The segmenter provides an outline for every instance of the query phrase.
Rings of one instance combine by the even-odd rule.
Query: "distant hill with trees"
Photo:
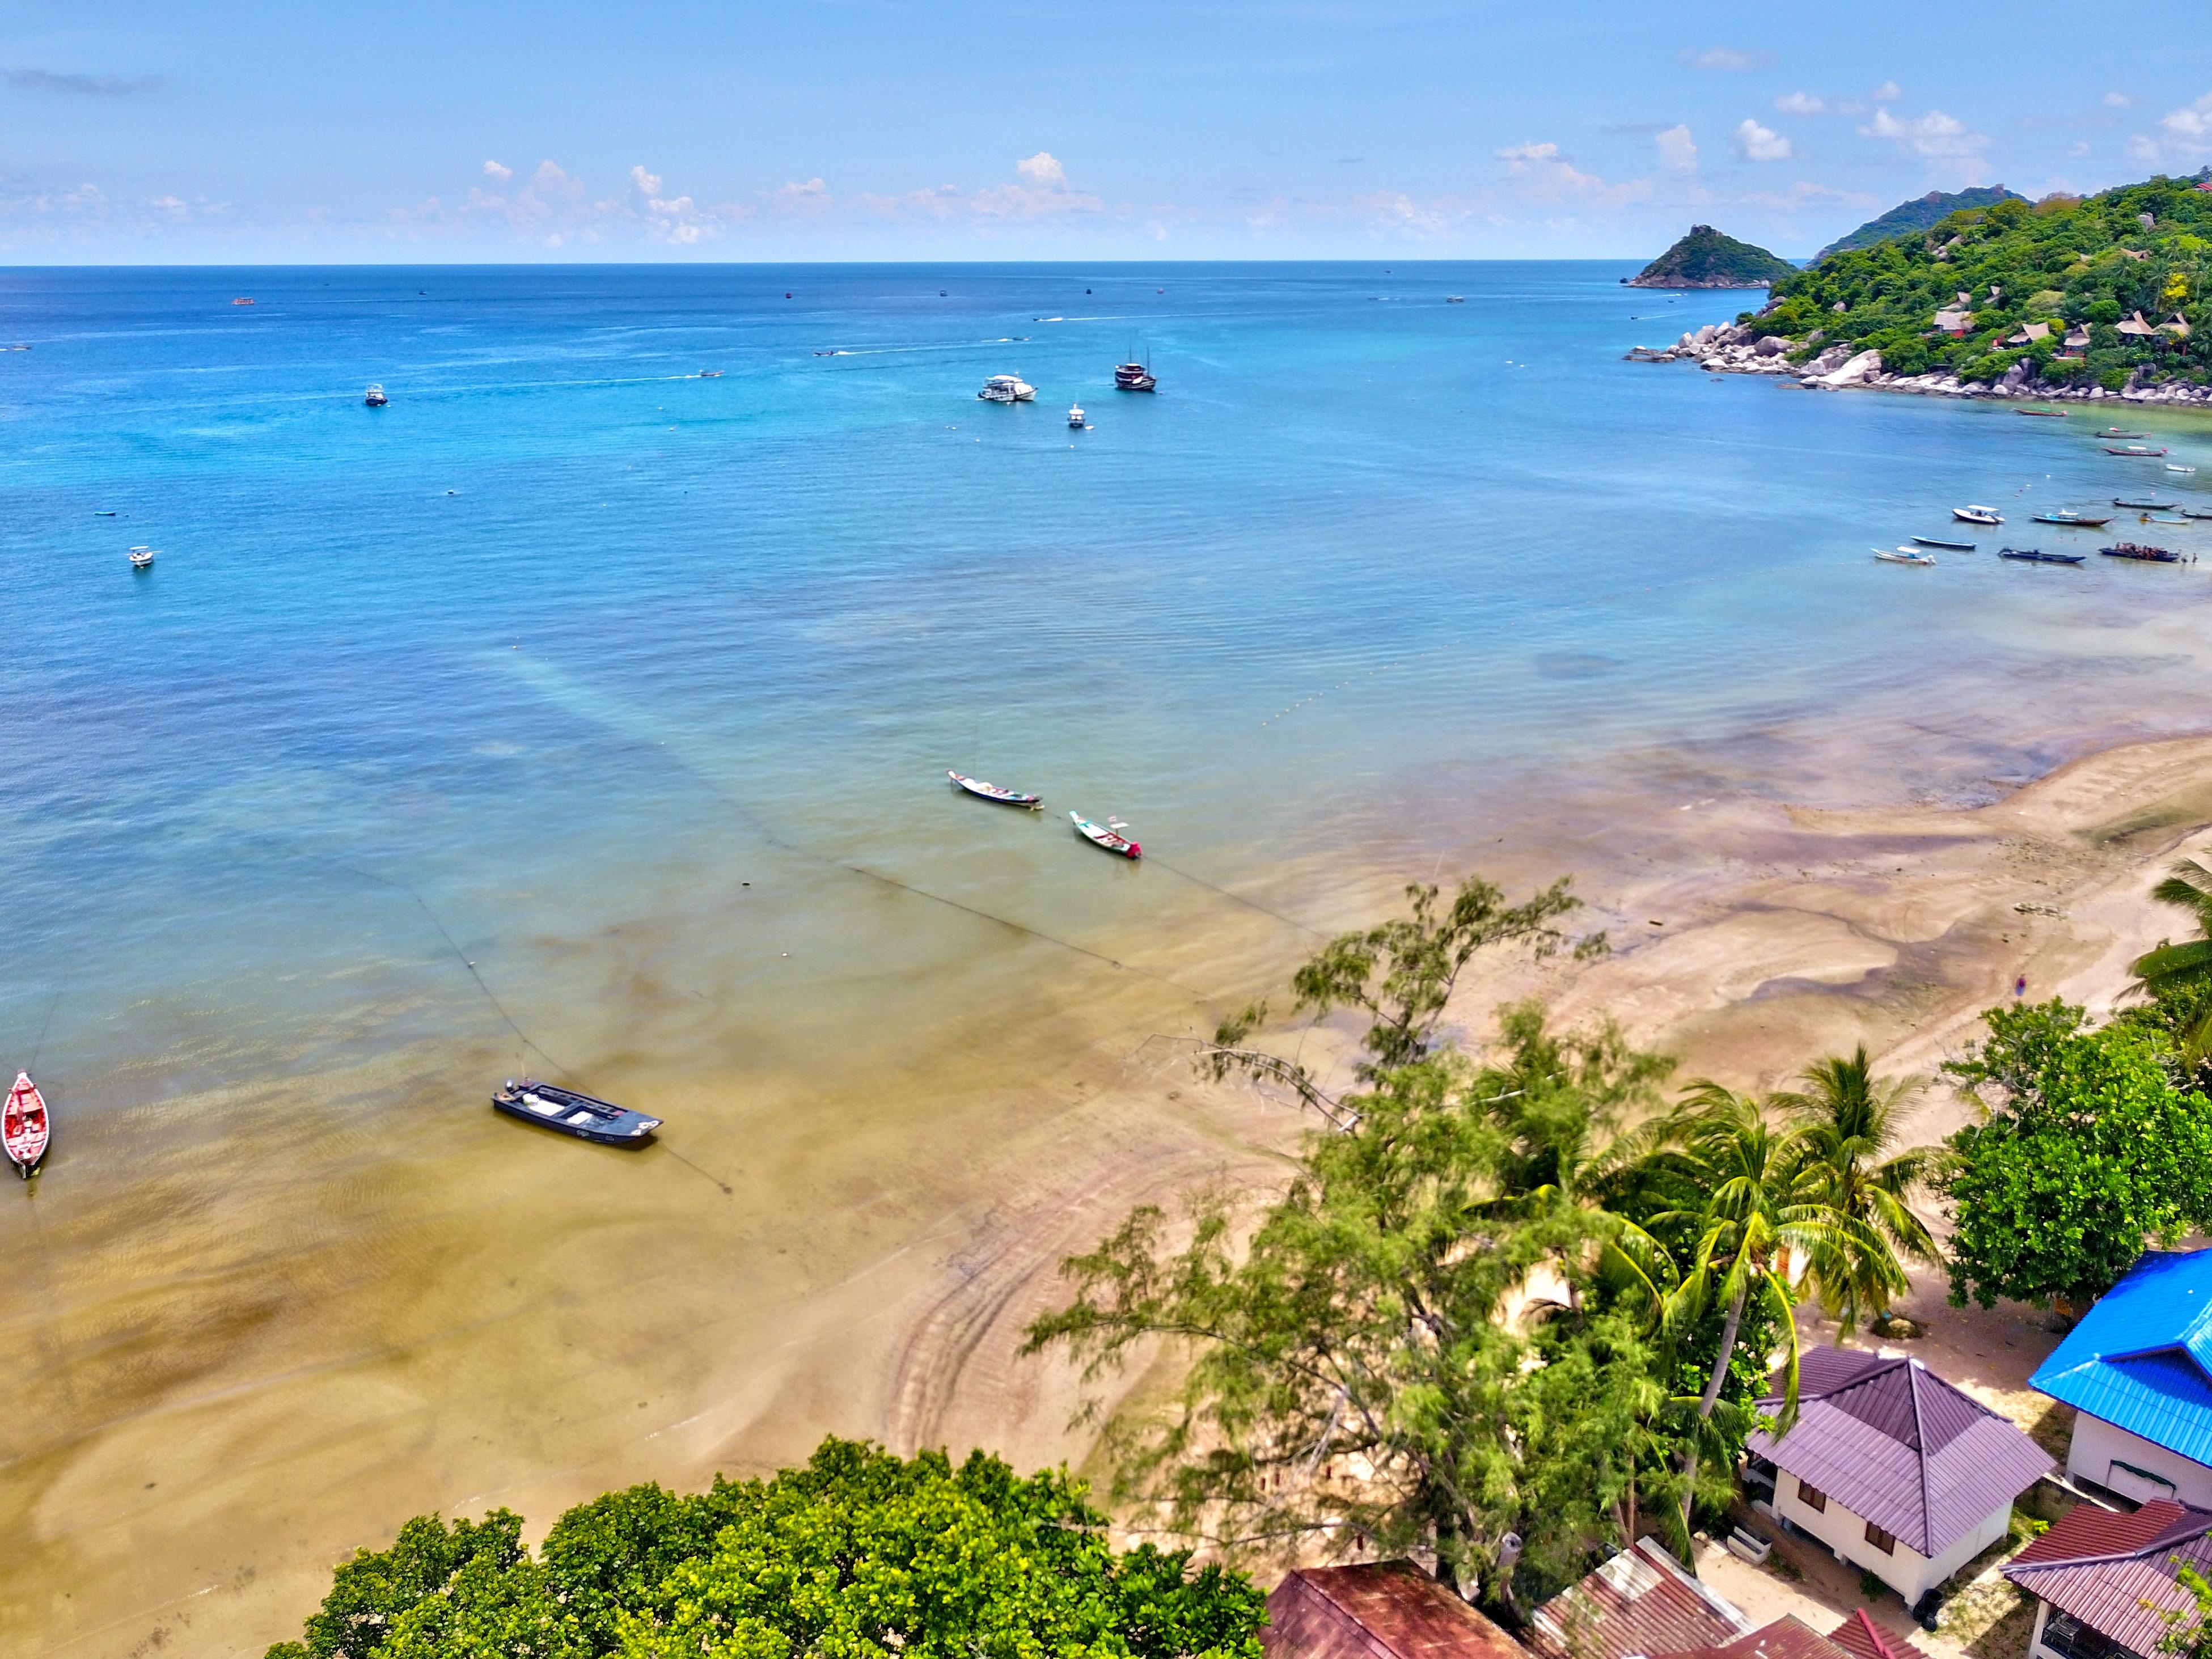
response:
[[[1816,264],[1836,252],[1869,246],[1879,242],[1926,230],[1960,210],[1990,207],[2003,200],[2027,200],[2001,185],[1951,192],[1933,191],[1896,206],[1819,251],[1812,263]]]
[[[1626,285],[1646,288],[1690,289],[1731,289],[1762,287],[1796,273],[1799,268],[1765,249],[1730,237],[1711,226],[1698,224],[1635,277],[1624,279]]]

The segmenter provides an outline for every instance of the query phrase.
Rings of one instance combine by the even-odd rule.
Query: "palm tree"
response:
[[[1785,1432],[1796,1418],[1799,1356],[1794,1315],[1796,1277],[1815,1262],[1830,1258],[1844,1261],[1888,1249],[1877,1233],[1830,1206],[1808,1161],[1807,1142],[1796,1132],[1777,1129],[1758,1102],[1709,1081],[1692,1085],[1667,1131],[1673,1147],[1654,1158],[1685,1202],[1650,1218],[1646,1224],[1654,1234],[1686,1226],[1695,1234],[1686,1267],[1662,1296],[1663,1327],[1678,1336],[1717,1304],[1725,1310],[1717,1351],[1696,1409],[1696,1424],[1683,1455],[1685,1525],[1694,1492],[1699,1441],[1713,1415],[1735,1354],[1744,1314],[1754,1300],[1771,1316],[1787,1346],[1778,1432]]]
[[[2177,945],[2164,942],[2131,964],[2140,986],[2154,996],[2167,991],[2212,982],[2212,873],[2194,860],[2184,860],[2151,891],[2153,898],[2190,912],[2198,926],[2199,938]]]
[[[1802,1091],[1776,1096],[1771,1102],[1796,1126],[1808,1193],[1820,1203],[1878,1237],[1887,1248],[1824,1252],[1815,1255],[1808,1269],[1826,1310],[1838,1319],[1837,1344],[1869,1312],[1885,1312],[1891,1299],[1910,1289],[1899,1257],[1934,1262],[1940,1253],[1925,1224],[1910,1206],[1910,1196],[1929,1176],[1940,1150],[1924,1146],[1897,1150],[1904,1110],[1925,1084],[1920,1079],[1876,1079],[1863,1042],[1849,1058],[1830,1055],[1802,1073]]]

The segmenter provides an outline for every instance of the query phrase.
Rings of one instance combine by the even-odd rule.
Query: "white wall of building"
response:
[[[2009,1524],[2010,1504],[1996,1511],[1972,1532],[1932,1559],[1922,1555],[1899,1540],[1887,1553],[1866,1540],[1864,1518],[1850,1511],[1831,1494],[1824,1510],[1815,1511],[1803,1502],[1796,1476],[1778,1470],[1777,1513],[1830,1548],[1838,1558],[1877,1577],[1899,1594],[1910,1607],[1927,1591],[1947,1580],[1968,1561],[2004,1535]]]
[[[2067,1466],[2069,1474],[2139,1501],[2168,1497],[2199,1507],[2212,1508],[2212,1469],[2086,1413],[2076,1415]],[[2154,1478],[2148,1480],[2132,1472],[2137,1469]],[[2157,1483],[2160,1479],[2171,1484],[2171,1489]]]

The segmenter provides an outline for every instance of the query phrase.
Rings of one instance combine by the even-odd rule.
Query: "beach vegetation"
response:
[[[2001,1297],[2080,1311],[2118,1281],[2149,1244],[2168,1244],[2212,1223],[2212,1101],[2188,1087],[2179,1050],[2154,1019],[2125,1016],[2094,1028],[2082,1008],[2057,1000],[1992,1009],[1984,1016],[1989,1036],[1944,1067],[1983,1115],[1952,1136],[1940,1180],[1955,1227],[1949,1253],[1951,1300],[1990,1307]]]
[[[1264,1596],[1238,1571],[1146,1545],[1115,1553],[1081,1482],[1058,1469],[1025,1477],[981,1451],[956,1466],[940,1451],[902,1459],[871,1444],[830,1438],[803,1468],[682,1497],[650,1485],[605,1495],[563,1515],[535,1558],[522,1540],[520,1517],[498,1510],[478,1522],[416,1516],[385,1551],[363,1550],[335,1571],[331,1589],[301,1639],[269,1649],[271,1659],[757,1659],[805,1652],[955,1659],[1025,1659],[1044,1653],[1106,1659],[1259,1659]]]

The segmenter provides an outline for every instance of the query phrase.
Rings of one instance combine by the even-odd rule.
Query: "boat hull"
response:
[[[1072,811],[1069,815],[1076,833],[1088,842],[1114,855],[1133,860],[1142,858],[1141,845],[1106,826],[1090,822]]]
[[[0,1109],[0,1144],[19,1175],[27,1180],[34,1173],[49,1148],[51,1127],[50,1114],[41,1095],[26,1071],[20,1073],[8,1096],[4,1109]]]
[[[2084,562],[2086,556],[2080,554],[2062,554],[2047,552],[2040,550],[2018,550],[2007,548],[2001,550],[2000,556],[2004,559],[2023,562],[2069,566],[2079,566]]]
[[[2049,515],[2036,515],[2033,521],[2036,523],[2059,527],[2103,528],[2110,523],[2109,517],[2089,518]]]
[[[947,776],[955,787],[974,797],[995,804],[1024,808],[1036,808],[1042,803],[1041,795],[1007,789],[949,770]]]
[[[519,1121],[595,1144],[634,1148],[645,1145],[663,1121],[577,1091],[525,1079],[495,1091],[491,1099],[495,1110]]]

